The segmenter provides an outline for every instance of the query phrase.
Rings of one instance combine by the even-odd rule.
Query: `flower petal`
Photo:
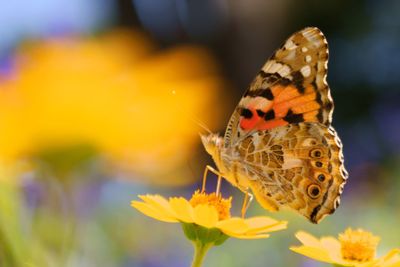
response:
[[[244,219],[236,217],[228,219],[221,221],[217,222],[217,227],[226,234],[231,235],[245,234],[249,229],[249,227],[247,223],[246,223]]]
[[[400,267],[400,260],[399,258],[396,262],[390,263],[386,263],[383,265],[381,266],[384,267]]]
[[[320,239],[320,243],[323,248],[330,254],[331,259],[337,263],[343,262],[342,256],[341,253],[341,247],[340,243],[336,238],[332,237],[323,237]]]
[[[384,256],[380,259],[381,265],[381,266],[388,267],[400,267],[400,249],[393,249],[390,251]]]
[[[190,204],[185,198],[181,197],[173,197],[175,198],[170,198],[169,203],[172,209],[175,213],[178,219],[178,220],[182,221],[186,223],[193,223],[194,221],[194,213],[193,208]]]
[[[173,217],[169,216],[166,214],[162,212],[161,212],[153,206],[147,203],[145,203],[138,201],[132,201],[131,204],[131,206],[135,208],[144,214],[157,220],[163,221],[166,222],[179,222]]]
[[[378,264],[378,260],[374,260],[363,263],[360,263],[348,260],[343,260],[343,262],[339,264],[343,266],[347,266],[364,267],[383,267],[380,265],[376,265]]]
[[[156,195],[139,195],[139,198],[149,205],[150,205],[155,209],[161,214],[162,214],[166,217],[169,217],[176,218],[176,214],[175,213],[170,206],[169,202],[164,198],[162,196]]]
[[[197,205],[194,209],[194,223],[209,228],[215,227],[218,221],[218,213],[214,207],[212,206],[200,204],[201,205]]]
[[[240,239],[262,239],[267,238],[271,235],[267,234],[263,234],[251,235],[244,234],[242,235],[229,235],[232,237]]]
[[[319,261],[321,261],[329,263],[334,263],[329,254],[325,249],[322,249],[318,247],[304,246],[300,246],[298,247],[290,247],[291,250],[295,252],[303,255],[316,260]]]
[[[316,247],[320,247],[321,245],[320,241],[316,238],[310,234],[303,231],[300,231],[295,234],[295,235],[298,240],[304,245],[307,246]]]
[[[139,198],[143,200],[145,202],[155,206],[161,207],[166,210],[169,210],[170,208],[169,202],[163,197],[159,195],[139,195]]]
[[[247,233],[254,233],[252,234],[259,233],[263,233],[276,231],[284,229],[288,228],[287,227],[287,222],[283,221],[278,221],[268,217],[253,217],[245,220],[246,224],[250,227]]]
[[[326,249],[331,251],[333,250],[340,251],[341,246],[339,241],[336,238],[332,237],[322,237],[320,240],[320,244]]]

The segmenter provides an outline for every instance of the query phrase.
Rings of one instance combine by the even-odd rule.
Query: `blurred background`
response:
[[[307,26],[317,26],[323,31],[329,41],[330,55],[328,80],[336,106],[333,123],[343,141],[345,161],[350,177],[344,191],[341,207],[319,225],[313,225],[293,212],[267,213],[254,201],[247,215],[263,214],[289,221],[289,230],[272,235],[271,239],[252,241],[230,240],[208,255],[204,266],[325,266],[288,251],[288,246],[297,244],[293,234],[302,229],[317,235],[335,235],[349,226],[365,228],[380,236],[379,255],[400,244],[400,89],[400,2],[393,0],[322,1],[256,0],[205,0],[201,1],[179,0],[44,0],[30,1],[15,0],[0,2],[0,257],[2,266],[111,266],[131,267],[189,266],[193,248],[184,238],[179,225],[165,224],[146,217],[131,208],[129,204],[138,194],[159,193],[168,196],[189,196],[200,184],[204,166],[213,163],[202,147],[198,134],[202,130],[195,121],[201,121],[214,131],[222,134],[230,115],[244,90],[267,59],[290,34]],[[242,195],[224,182],[223,195],[234,195],[233,213],[239,215]],[[215,179],[210,176],[208,188],[214,190]]]

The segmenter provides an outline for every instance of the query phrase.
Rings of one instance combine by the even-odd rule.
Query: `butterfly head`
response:
[[[217,134],[212,133],[205,135],[204,134],[200,134],[201,139],[204,146],[207,152],[208,153],[213,156],[215,156],[223,145],[223,141],[221,137]]]

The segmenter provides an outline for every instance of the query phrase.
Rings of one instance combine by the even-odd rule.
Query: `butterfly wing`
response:
[[[344,168],[341,142],[333,128],[320,123],[301,122],[278,127],[265,131],[254,132],[239,142],[238,146],[236,146],[237,152],[242,160],[238,173],[248,178],[250,187],[259,203],[265,208],[272,211],[277,210],[281,207],[289,207],[297,211],[309,219],[312,223],[317,223],[328,214],[333,213],[340,203],[340,196],[348,175]]]
[[[305,122],[319,122],[325,125],[330,126],[333,109],[333,104],[328,85],[326,81],[328,56],[328,48],[326,39],[318,28],[310,27],[293,34],[274,54],[266,63],[248,88],[232,115],[227,127],[224,138],[225,147],[233,146],[238,141],[253,131],[270,129],[292,123]]]

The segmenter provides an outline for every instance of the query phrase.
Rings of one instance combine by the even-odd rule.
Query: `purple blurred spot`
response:
[[[11,55],[11,53],[8,54],[2,57],[0,57],[0,78],[5,77],[5,78],[9,78],[13,75],[15,67],[15,63]]]
[[[23,183],[23,192],[25,197],[26,205],[29,211],[34,211],[40,204],[43,200],[43,196],[45,195],[43,186],[42,185],[39,181],[33,178],[33,174],[32,173],[28,173],[22,176]]]

